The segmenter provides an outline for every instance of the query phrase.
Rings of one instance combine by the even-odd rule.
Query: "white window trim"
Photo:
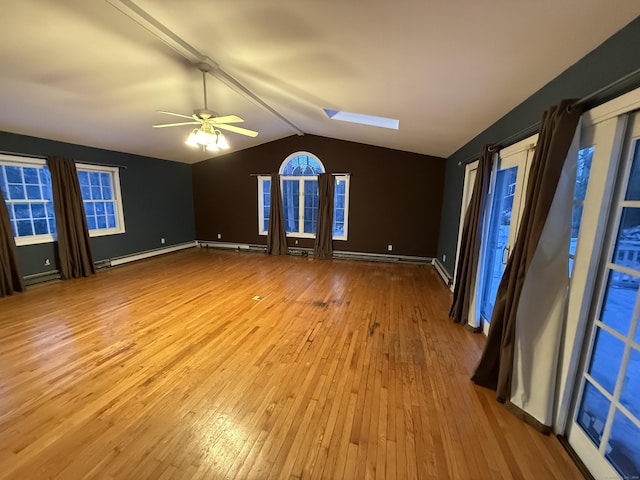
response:
[[[268,230],[263,228],[264,224],[264,206],[263,202],[264,196],[264,181],[271,180],[271,176],[265,175],[260,175],[257,177],[258,181],[258,229],[259,235],[268,235]]]
[[[95,237],[126,233],[125,232],[125,227],[123,209],[123,204],[121,194],[121,190],[119,174],[119,167],[106,166],[76,163],[76,170],[93,171],[105,173],[106,171],[112,175],[113,183],[112,191],[114,196],[115,204],[116,224],[115,228],[89,230],[89,237]]]
[[[286,237],[305,238],[315,238],[315,234],[305,233],[304,230],[304,181],[317,181],[317,176],[284,176],[280,175],[280,181],[281,191],[284,191],[284,181],[299,181],[299,191],[298,195],[300,198],[298,208],[298,232],[286,232]],[[284,218],[284,211],[283,216]]]
[[[348,238],[349,209],[350,193],[350,175],[345,174],[343,175],[334,175],[334,182],[343,181],[345,182],[345,204],[344,209],[345,213],[344,220],[344,234],[340,236],[333,236],[332,240],[337,240],[346,241]],[[334,206],[334,215],[335,213],[335,204]]]
[[[47,164],[45,159],[29,157],[24,157],[17,155],[0,154],[0,162],[3,164],[13,164],[16,166],[22,167],[26,165],[32,165],[38,167],[46,166]],[[43,235],[17,236],[14,238],[16,246],[22,246],[48,243],[52,243],[56,239],[54,235],[50,234]],[[9,200],[5,199],[5,203]]]
[[[317,181],[317,175],[305,176],[283,176],[282,173],[284,168],[291,159],[301,155],[306,155],[314,158],[321,164],[324,173],[326,170],[324,165],[320,159],[312,153],[305,151],[298,151],[288,155],[281,164],[279,171],[279,175],[281,191],[284,191],[283,184],[284,180],[296,180],[300,182],[299,194],[300,200],[298,210],[299,232],[287,232],[285,236],[293,238],[308,238],[315,239],[317,235],[304,232],[303,211],[304,213],[304,180],[313,180]],[[333,175],[334,182],[345,181],[345,202],[344,231],[343,235],[336,235],[332,236],[332,240],[345,241],[348,239],[349,210],[350,192],[350,174],[341,174],[339,175]],[[268,230],[263,228],[264,222],[264,208],[263,202],[264,192],[263,188],[265,180],[271,180],[271,176],[265,175],[258,175],[258,231],[259,235],[264,236],[268,235]]]

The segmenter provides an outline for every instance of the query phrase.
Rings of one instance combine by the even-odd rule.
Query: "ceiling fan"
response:
[[[195,129],[190,133],[186,143],[191,146],[200,147],[204,150],[216,151],[216,150],[229,148],[229,144],[220,130],[225,130],[247,136],[252,137],[256,137],[258,132],[229,124],[245,122],[243,119],[235,115],[218,116],[218,114],[208,109],[207,103],[206,80],[206,73],[210,71],[211,67],[205,63],[196,64],[202,73],[203,82],[204,104],[204,109],[195,109],[191,116],[167,111],[158,111],[161,113],[178,117],[189,119],[189,121],[174,123],[153,125],[153,128],[161,128],[188,125],[200,125],[200,127]]]

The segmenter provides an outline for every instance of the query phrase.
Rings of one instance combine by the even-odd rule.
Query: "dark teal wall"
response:
[[[95,261],[128,255],[195,240],[195,234],[191,166],[186,164],[37,138],[4,132],[0,132],[0,151],[46,156],[53,155],[68,156],[79,162],[127,166],[120,170],[120,177],[126,233],[122,234],[91,238],[91,244]],[[24,276],[57,269],[54,243],[18,247],[20,267]],[[47,257],[53,262],[51,266],[43,265]],[[160,240],[164,236],[166,244],[162,245]]]
[[[581,98],[591,94],[632,72],[640,68],[640,17],[639,17],[541,89],[457,151],[447,159],[446,165],[445,182],[438,247],[438,257],[441,261],[446,254],[445,267],[451,275],[454,270],[457,239],[464,178],[464,167],[457,164],[479,153],[483,144],[500,142],[526,129],[540,121],[543,111],[565,98]],[[637,75],[634,83],[629,82],[601,96],[586,106],[591,107],[640,85]],[[511,138],[509,143],[514,143],[536,132],[534,131],[524,132],[519,138]]]

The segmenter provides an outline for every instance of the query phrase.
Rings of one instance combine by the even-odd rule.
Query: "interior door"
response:
[[[487,332],[492,313],[499,284],[510,253],[512,251],[520,221],[531,156],[533,152],[531,139],[501,151],[492,176],[490,191],[487,202],[488,208],[485,217],[478,287],[479,297],[479,313],[483,330]]]
[[[640,307],[639,289],[640,285],[640,114],[635,114],[631,119],[615,187],[602,254],[596,262],[598,274],[596,289],[589,319],[590,333],[584,349],[580,378],[577,386],[572,418],[567,433],[569,442],[596,478],[638,478],[640,474],[640,329],[639,325]]]

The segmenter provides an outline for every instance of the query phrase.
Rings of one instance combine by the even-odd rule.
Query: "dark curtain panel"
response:
[[[25,288],[21,274],[20,274],[14,237],[10,222],[9,216],[2,190],[0,190],[0,297],[14,293],[16,291],[24,291]]]
[[[332,236],[333,221],[334,199],[334,178],[332,174],[328,173],[323,173],[318,176],[318,185],[319,199],[316,236],[314,246],[314,254],[315,258],[322,259],[332,258],[333,251]]]
[[[470,303],[475,285],[475,281],[479,258],[482,230],[482,220],[488,192],[492,166],[492,159],[496,149],[496,145],[484,145],[479,162],[470,202],[465,215],[455,282],[452,305],[449,314],[455,323],[467,324]]]
[[[270,204],[270,210],[267,240],[267,253],[273,255],[283,255],[288,254],[288,250],[284,222],[280,179],[278,174],[271,174],[271,181]]]
[[[80,188],[75,164],[73,160],[62,157],[49,157],[47,162],[51,175],[54,210],[56,221],[59,269],[63,279],[77,278],[95,273],[95,269],[91,250],[88,230]]]
[[[498,290],[485,347],[479,363],[472,378],[475,383],[496,390],[498,401],[505,403],[510,398],[513,367],[516,318],[519,301],[527,271],[535,252],[554,197],[562,169],[582,112],[582,107],[570,107],[573,101],[565,100],[543,113],[539,137],[530,170],[523,214],[513,252],[509,258]]]

